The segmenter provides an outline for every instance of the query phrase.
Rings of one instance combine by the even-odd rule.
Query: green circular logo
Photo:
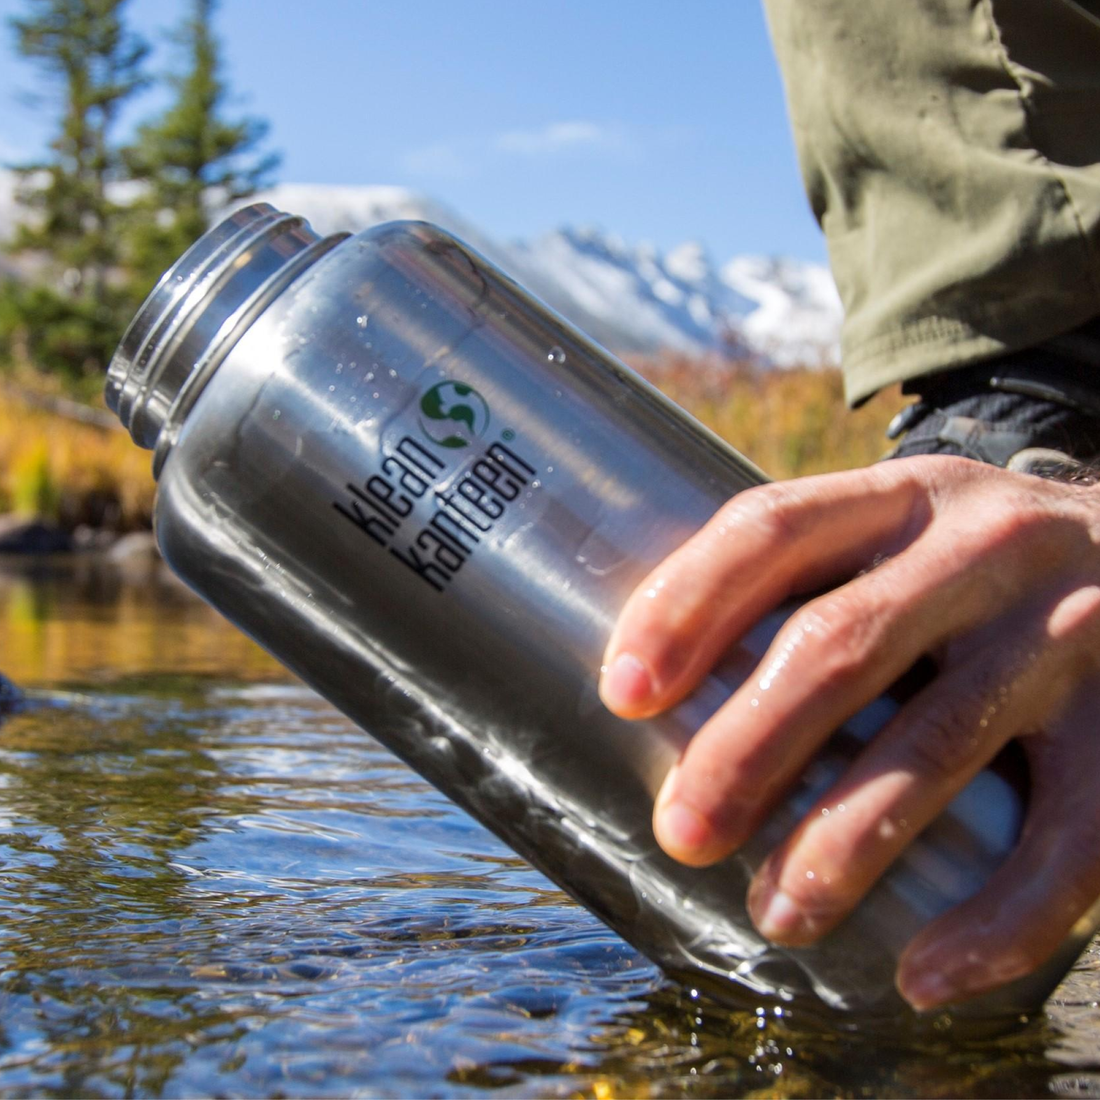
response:
[[[455,381],[444,381],[434,385],[425,392],[420,401],[420,426],[425,435],[440,446],[454,449],[465,447],[484,435],[488,427],[490,417],[488,405],[478,392],[470,385]]]

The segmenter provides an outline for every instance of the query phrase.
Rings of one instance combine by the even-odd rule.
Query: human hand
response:
[[[754,623],[788,597],[837,586],[803,604],[782,627],[756,671],[696,734],[656,798],[653,827],[661,848],[686,865],[709,866],[743,844],[834,729],[886,689],[925,654],[939,671],[894,717],[757,873],[749,889],[749,913],[764,937],[787,946],[813,943],[849,913],[897,855],[1010,739],[1019,738],[1029,760],[1030,802],[1019,845],[981,891],[924,928],[903,951],[897,973],[898,990],[915,1008],[926,1009],[986,992],[1040,966],[1100,896],[1100,756],[1096,742],[1100,708],[1100,488],[1048,481],[953,457],[924,455],[853,471],[760,486],[740,493],[642,582],[625,605],[608,644],[600,689],[605,705],[624,718],[656,715],[691,693],[721,657]]]

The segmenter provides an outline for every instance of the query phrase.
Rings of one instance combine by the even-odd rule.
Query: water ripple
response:
[[[70,695],[29,707],[0,726],[0,904],[0,1090],[4,1095],[477,1096],[745,1095],[984,1095],[1099,1092],[1100,959],[1086,957],[1046,1019],[981,1045],[946,1041],[934,1051],[860,1043],[763,1008],[734,1014],[676,985],[333,710],[300,686],[131,676],[123,683],[72,684]]]

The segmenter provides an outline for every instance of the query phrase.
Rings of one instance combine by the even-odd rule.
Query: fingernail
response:
[[[600,683],[600,694],[606,704],[618,709],[628,709],[645,703],[652,696],[652,683],[644,665],[637,657],[628,652],[622,652],[604,670]]]
[[[961,964],[945,953],[941,944],[935,949],[929,948],[903,960],[897,981],[899,992],[916,1010],[921,1011],[963,1001],[996,988],[1023,976],[1033,968],[1024,957],[1011,955],[999,958],[975,959],[973,953],[969,953],[966,962]]]
[[[805,930],[805,921],[801,911],[788,894],[780,890],[775,890],[770,896],[762,900],[758,907],[750,909],[750,913],[757,928],[764,937],[774,942],[784,942]]]
[[[943,1005],[958,997],[961,991],[944,975],[934,970],[925,970],[899,981],[899,991],[904,998],[916,1011],[923,1011]]]
[[[659,798],[654,823],[655,834],[662,848],[676,859],[701,852],[710,839],[711,833],[709,824],[697,811],[682,802],[672,801],[662,805]]]
[[[916,949],[903,952],[896,980],[897,987],[903,998],[917,1011],[924,1011],[949,1002],[959,994],[956,982],[949,978],[943,966],[943,955],[934,942]]]

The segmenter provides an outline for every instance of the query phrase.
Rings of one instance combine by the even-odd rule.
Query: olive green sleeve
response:
[[[1100,0],[765,0],[776,51],[783,71],[798,153],[811,205],[826,234],[833,269],[846,311],[842,342],[847,397],[854,404],[891,382],[1025,348],[1070,330],[1100,314]]]

